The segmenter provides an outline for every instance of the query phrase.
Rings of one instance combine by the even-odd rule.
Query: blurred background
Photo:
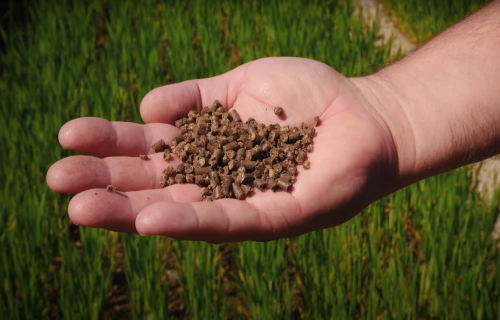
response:
[[[254,59],[271,56],[295,56],[321,60],[346,76],[366,75],[403,56],[411,48],[424,43],[451,24],[486,4],[480,0],[390,0],[353,2],[349,0],[250,0],[246,1],[106,0],[73,1],[69,0],[19,1],[5,0],[0,5],[0,302],[1,319],[418,319],[500,319],[500,282],[498,244],[492,234],[498,214],[499,191],[491,190],[491,200],[483,198],[472,173],[481,166],[463,168],[416,183],[369,206],[360,215],[342,226],[275,242],[213,245],[154,237],[142,237],[74,226],[66,215],[70,195],[58,195],[49,190],[44,179],[48,168],[57,160],[76,153],[63,150],[56,139],[61,125],[75,117],[96,116],[111,120],[140,122],[139,105],[145,93],[156,87],[189,79],[215,76]]]

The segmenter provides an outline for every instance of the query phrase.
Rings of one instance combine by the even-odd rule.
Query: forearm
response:
[[[402,60],[371,76],[359,79],[358,84],[382,121],[393,137],[398,156],[399,174],[403,183],[408,184],[423,178],[471,163],[479,161],[500,153],[500,0],[497,0],[473,15],[453,26]]]

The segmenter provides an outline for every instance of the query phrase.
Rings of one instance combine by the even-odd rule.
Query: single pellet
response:
[[[226,155],[228,159],[234,159],[236,154],[237,153],[233,150],[229,150],[227,151],[226,151],[225,155]]]
[[[295,160],[298,164],[303,164],[307,156],[307,153],[302,150],[299,150]]]
[[[186,161],[188,158],[188,154],[183,150],[179,152],[178,156],[182,161]]]
[[[241,119],[239,115],[235,109],[233,107],[229,112],[228,114],[231,119],[235,122],[241,122]]]
[[[182,174],[184,173],[185,165],[182,163],[181,163],[177,166],[176,171],[176,172]]]
[[[161,188],[163,188],[167,186],[167,179],[163,178],[160,182],[159,184]]]
[[[166,149],[165,151],[164,149],[164,154],[163,156],[164,160],[168,161],[169,160],[171,159],[171,155],[170,150]]]
[[[288,167],[287,169],[287,173],[291,174],[292,175],[296,176],[298,172],[296,167]]]
[[[278,187],[285,191],[288,191],[290,189],[291,185],[292,184],[288,182],[283,180],[281,178],[277,180],[277,183]]]
[[[309,168],[310,170],[310,162],[307,160],[303,162],[303,165],[304,169],[308,170]]]
[[[167,182],[167,186],[170,186],[175,184],[175,180],[174,177],[170,176],[169,178],[168,176]]]
[[[222,150],[220,149],[215,149],[212,153],[212,155],[209,161],[209,164],[212,166],[214,166],[218,164],[220,159],[222,155]]]
[[[163,176],[169,178],[167,177],[174,175],[176,171],[175,170],[172,166],[169,166],[163,170],[162,173]]]
[[[223,147],[222,147],[224,152],[228,151],[229,150],[234,150],[238,148],[239,147],[237,142],[236,141],[232,141],[234,142],[231,142],[227,144],[223,145]]]
[[[198,148],[193,144],[189,143],[184,147],[184,151],[188,154],[194,154],[198,153]]]
[[[196,175],[201,175],[210,174],[212,172],[212,168],[210,167],[198,167],[194,169],[195,176]]]
[[[279,179],[289,183],[292,183],[294,179],[294,178],[291,174],[287,173],[283,173],[281,174]]]
[[[268,157],[264,159],[263,158],[262,162],[264,165],[271,166],[275,164],[276,162],[276,157]]]
[[[300,131],[297,130],[297,131],[292,132],[288,134],[288,140],[291,141],[295,141],[299,139],[301,135]]]
[[[277,183],[277,180],[275,179],[270,178],[269,180],[268,178],[268,185],[270,189],[274,192],[277,191],[277,190],[279,187]]]
[[[259,189],[259,190],[264,191],[266,189],[267,185],[266,181],[260,179],[256,179],[253,181],[253,185]]]
[[[268,142],[269,140],[272,144],[276,140],[279,135],[280,134],[276,131],[271,131],[268,136]]]
[[[241,188],[246,196],[250,195],[253,190],[250,185],[243,184],[242,183]]]
[[[278,106],[279,107],[275,107],[274,110],[274,112],[277,116],[281,116],[283,112],[283,109],[282,108]]]
[[[202,197],[204,196],[208,196],[210,195],[210,191],[208,187],[204,187],[202,188],[201,188],[200,192]]]
[[[184,141],[185,138],[184,135],[179,135],[175,137],[172,140],[172,145],[175,146],[179,144],[180,142]]]
[[[222,198],[222,187],[218,185],[215,189],[214,192],[214,197],[215,199],[219,199]]]
[[[252,154],[251,150],[246,150],[245,155],[245,159],[246,161],[250,161],[252,158]]]
[[[185,124],[185,119],[183,118],[181,119],[176,120],[174,124],[175,124],[175,126],[179,128],[183,125]]]
[[[261,154],[262,150],[262,147],[259,145],[257,145],[251,149],[250,152],[250,159],[248,160],[252,160],[254,159]]]
[[[253,175],[242,172],[237,172],[237,177],[236,175],[235,181],[240,184],[247,183],[249,183],[255,179]]]
[[[185,173],[187,174],[191,174],[194,172],[194,168],[193,165],[189,164],[186,164],[184,170]]]
[[[222,197],[228,197],[230,192],[230,188],[234,180],[232,176],[230,175],[228,175],[224,177],[224,178],[221,185],[221,193]]]
[[[315,127],[319,125],[320,124],[320,120],[319,116],[316,116],[314,119],[313,126]]]
[[[175,177],[175,181],[177,184],[181,184],[181,183],[185,182],[185,175],[183,174],[177,174]]]
[[[165,143],[163,139],[160,139],[151,146],[151,147],[156,153],[161,152],[162,152],[168,147]]]
[[[262,147],[262,151],[265,152],[269,152],[271,150],[272,146],[267,140],[263,142],[261,146]]]
[[[237,199],[240,200],[244,199],[245,195],[244,191],[243,190],[239,184],[235,183],[232,184],[233,192],[234,194]]]
[[[211,109],[212,112],[216,112],[219,107],[222,107],[222,105],[219,100],[214,100],[214,104],[213,102]]]
[[[196,184],[202,186],[208,186],[210,183],[210,179],[208,175],[195,175],[194,179],[195,183]]]
[[[207,145],[207,149],[208,151],[213,153],[216,150],[221,148],[220,142],[215,139],[214,139],[210,141],[209,142]]]
[[[220,183],[219,174],[217,171],[214,171],[210,172],[210,178],[212,182],[215,182],[215,184],[219,184]]]
[[[241,160],[243,161],[238,162],[238,167],[242,166],[247,170],[245,171],[250,172],[254,170],[257,162],[253,161]]]
[[[194,110],[190,110],[188,113],[188,118],[196,118],[196,117],[198,114],[198,112]]]
[[[277,174],[275,170],[273,169],[269,169],[268,174],[270,178],[276,178],[277,176]]]
[[[272,166],[273,170],[277,173],[280,173],[282,171],[283,167],[280,163],[277,163]]]
[[[198,157],[198,158],[197,162],[200,167],[204,167],[208,162],[207,158],[203,157]]]

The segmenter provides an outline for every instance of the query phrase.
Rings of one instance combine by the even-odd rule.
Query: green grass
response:
[[[428,40],[441,31],[470,14],[476,11],[492,0],[447,0],[443,1],[425,0],[380,0],[389,10],[395,18],[398,26],[411,35],[413,42],[418,43],[422,43]]]
[[[297,238],[266,243],[245,243],[232,246],[232,255],[223,258],[219,246],[204,243],[173,241],[158,237],[144,237],[80,228],[80,240],[73,237],[67,215],[68,195],[56,195],[46,187],[45,174],[52,163],[74,153],[63,150],[57,142],[58,129],[67,121],[80,116],[97,116],[112,120],[140,121],[138,106],[143,96],[150,90],[163,84],[219,74],[255,58],[282,55],[308,57],[323,61],[349,77],[369,72],[389,60],[389,46],[375,47],[376,29],[369,30],[347,1],[226,1],[215,3],[198,0],[146,1],[140,3],[113,0],[84,2],[66,0],[37,2],[26,10],[27,18],[23,28],[12,28],[2,33],[7,46],[1,54],[0,99],[0,182],[0,249],[0,314],[6,319],[103,319],[109,314],[106,305],[120,266],[124,268],[129,314],[133,319],[185,318],[190,319],[260,319],[300,317],[308,319],[438,318],[491,319],[500,317],[499,291],[500,285],[499,260],[489,236],[498,213],[498,202],[489,207],[469,187],[470,179],[463,170],[422,181],[373,204],[358,217],[340,227],[308,234]],[[174,311],[170,279],[173,274],[179,281],[176,291],[184,309]],[[232,260],[227,270],[222,265]]]

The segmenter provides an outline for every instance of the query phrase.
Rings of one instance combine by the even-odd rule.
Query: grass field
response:
[[[339,227],[312,233],[297,238],[264,243],[226,244],[219,246],[198,242],[185,242],[162,238],[135,236],[73,226],[67,216],[68,195],[56,195],[45,184],[45,174],[52,163],[74,153],[63,150],[56,139],[61,124],[76,117],[97,116],[112,120],[141,121],[138,110],[141,99],[152,88],[169,83],[219,74],[255,58],[282,55],[308,57],[323,61],[347,76],[362,75],[389,61],[389,46],[374,47],[378,30],[367,28],[349,1],[225,1],[221,2],[193,1],[142,1],[140,6],[132,1],[64,1],[39,1],[26,11],[26,23],[1,32],[7,47],[1,54],[0,109],[1,180],[0,197],[0,313],[3,319],[290,319],[432,319],[500,319],[500,258],[490,240],[490,233],[498,213],[498,190],[491,207],[469,188],[471,180],[464,169],[422,181],[373,204],[355,219]]]
[[[388,8],[392,15],[396,20],[396,24],[410,35],[414,44],[420,44],[430,39],[430,38],[464,17],[476,11],[492,0],[447,0],[443,1],[425,0],[379,0]]]

